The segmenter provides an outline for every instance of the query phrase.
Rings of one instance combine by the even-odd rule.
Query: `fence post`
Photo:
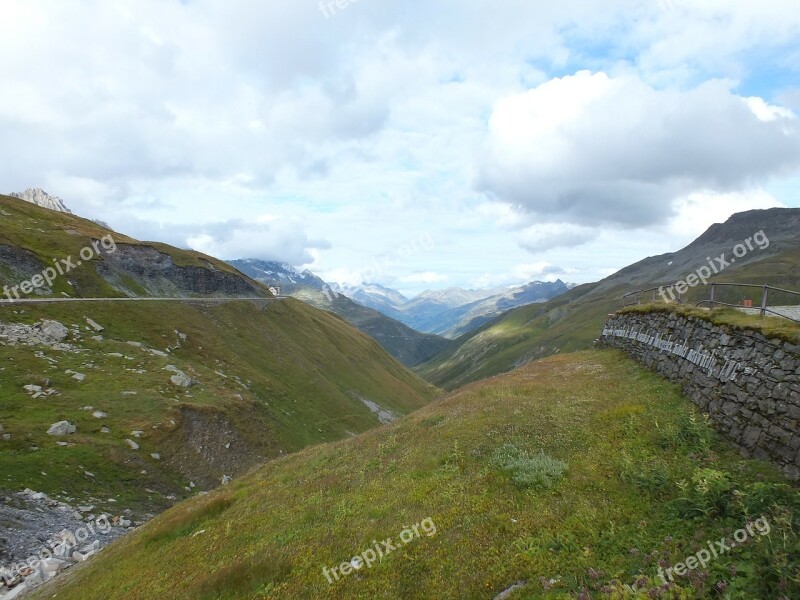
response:
[[[763,289],[760,314],[763,318],[766,314],[767,303],[768,293],[768,286],[764,284]]]
[[[710,310],[714,310],[715,294],[715,285],[716,284],[712,283],[710,289],[710,297],[709,306]]]

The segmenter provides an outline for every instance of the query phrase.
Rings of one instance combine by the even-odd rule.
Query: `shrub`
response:
[[[496,450],[492,457],[492,465],[507,475],[518,488],[548,489],[562,478],[568,467],[567,463],[553,458],[541,451],[533,454],[512,444],[505,444]]]

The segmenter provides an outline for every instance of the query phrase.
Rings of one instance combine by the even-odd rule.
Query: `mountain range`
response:
[[[524,285],[481,290],[471,290],[455,287],[442,290],[428,290],[410,299],[397,290],[376,283],[367,283],[356,286],[344,286],[334,282],[328,283],[307,270],[301,272],[292,266],[285,263],[248,259],[229,261],[234,266],[255,279],[271,285],[280,285],[287,295],[296,295],[304,292],[307,299],[319,296],[308,291],[322,291],[326,297],[345,296],[362,306],[372,309],[419,332],[434,334],[451,339],[474,329],[501,313],[516,307],[545,301],[564,293],[573,287],[561,281],[549,282],[535,281]]]

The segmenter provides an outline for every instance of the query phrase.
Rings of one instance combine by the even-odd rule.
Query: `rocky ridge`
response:
[[[11,193],[10,196],[35,204],[38,206],[59,212],[72,214],[61,198],[49,194],[40,188],[29,188],[21,193]]]

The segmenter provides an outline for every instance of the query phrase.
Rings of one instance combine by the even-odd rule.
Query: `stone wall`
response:
[[[685,394],[708,415],[713,426],[732,440],[744,456],[770,461],[781,469],[792,480],[800,480],[800,345],[766,337],[758,332],[727,326],[718,326],[704,319],[671,312],[656,312],[645,314],[631,312],[611,316],[607,322],[600,341],[602,346],[622,349],[647,367],[682,385]]]

